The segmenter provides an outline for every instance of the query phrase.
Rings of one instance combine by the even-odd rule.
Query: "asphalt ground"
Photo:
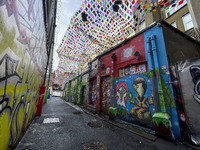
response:
[[[47,103],[43,105],[43,109],[41,117],[36,117],[17,146],[15,150],[187,150],[196,149],[177,142],[176,143],[159,138],[150,138],[137,134],[115,124],[83,110],[79,107],[70,103],[65,102],[61,98],[57,97],[53,97],[50,99],[48,99]]]

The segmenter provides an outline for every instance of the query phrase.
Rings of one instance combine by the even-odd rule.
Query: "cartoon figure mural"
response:
[[[145,79],[141,77],[139,77],[135,79],[133,83],[133,89],[137,92],[138,96],[132,101],[135,105],[131,110],[131,114],[132,114],[137,118],[141,120],[145,120],[150,121],[152,120],[152,114],[149,109],[149,106],[147,105],[147,101],[149,105],[153,105],[153,99],[152,95],[149,101],[148,98],[149,97],[144,97],[144,95],[146,92],[147,88],[147,84]]]
[[[116,90],[117,98],[116,96],[117,101],[117,105],[120,106],[124,107],[125,108],[126,107],[125,104],[127,100],[128,96],[127,95],[128,91],[128,87],[126,83],[127,82],[119,82],[116,86]]]
[[[116,98],[115,103],[116,113],[117,119],[123,120],[131,123],[138,124],[143,124],[143,126],[148,127],[146,128],[152,129],[154,128],[152,120],[152,116],[155,112],[153,103],[152,88],[149,78],[142,74],[137,74],[139,75],[123,76],[125,77],[116,78],[114,82],[115,82]],[[114,113],[114,108],[113,111]]]
[[[200,66],[195,65],[190,67],[190,71],[192,78],[194,84],[195,84],[194,88],[195,94],[193,96],[196,101],[200,104]]]

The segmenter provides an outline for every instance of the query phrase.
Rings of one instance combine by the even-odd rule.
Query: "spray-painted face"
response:
[[[147,84],[144,78],[140,77],[139,77],[135,79],[133,83],[133,88],[138,94],[140,99],[142,99],[142,98],[146,91],[147,85]]]
[[[125,103],[127,100],[127,96],[128,88],[126,83],[124,82],[119,82],[116,86],[117,101],[117,104],[122,106],[125,107]]]
[[[141,99],[143,97],[144,93],[143,83],[138,83],[137,85],[133,85],[134,90],[135,89]]]
[[[126,91],[127,92],[125,88],[123,86],[119,88],[118,92],[117,92],[119,97],[119,101],[122,102],[123,98],[124,99]]]

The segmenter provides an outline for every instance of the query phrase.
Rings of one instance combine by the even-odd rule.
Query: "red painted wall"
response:
[[[122,44],[113,50],[102,56],[101,57],[101,62],[99,62],[98,67],[99,65],[98,71],[99,69],[98,74],[100,77],[100,84],[99,91],[100,97],[96,100],[98,101],[97,106],[98,110],[97,111],[102,109],[102,99],[103,95],[102,86],[102,80],[103,76],[108,76],[112,77],[113,75],[116,77],[120,76],[119,75],[119,69],[129,67],[133,65],[137,66],[136,64],[146,63],[145,50],[144,38],[144,34],[141,34],[136,37],[133,38]],[[134,57],[134,54],[137,50],[140,54],[140,58],[141,59],[137,60],[135,55]],[[113,68],[113,62],[112,55],[115,53],[116,56],[114,62],[114,69]],[[104,66],[103,68],[99,67],[101,66],[102,63]],[[114,70],[114,72],[114,73],[111,72]]]
[[[101,57],[101,63],[104,64],[104,68],[103,69],[99,68],[100,75],[102,73],[105,75],[112,75],[112,58],[111,58],[114,52],[116,54],[114,76],[119,76],[119,72],[118,69],[123,68],[129,65],[138,64],[144,62],[146,62],[145,52],[144,35],[143,33],[121,45],[114,50],[106,54]],[[141,59],[137,60],[135,55],[134,57],[134,54],[137,50],[140,54],[140,58]],[[110,71],[106,73],[106,69],[109,67],[110,67]]]

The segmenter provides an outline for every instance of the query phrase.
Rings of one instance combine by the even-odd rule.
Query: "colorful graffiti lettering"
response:
[[[17,60],[13,60],[8,54],[5,55],[0,63],[0,69],[6,71],[1,74],[0,79],[1,84],[0,85],[0,127],[1,125],[0,132],[0,140],[2,144],[0,148],[6,148],[10,140],[11,143],[15,143],[17,139],[21,136],[22,131],[26,128],[35,114],[39,95],[38,94],[38,90],[42,81],[42,79],[39,74],[39,72],[35,69],[33,64],[30,60],[29,54],[25,53],[24,58],[19,64]],[[19,74],[19,73],[21,69],[22,75]]]
[[[37,1],[32,0],[14,1],[2,0],[4,1],[0,1],[0,149],[6,149],[10,146],[14,145],[21,135],[24,130],[32,120],[34,118],[37,106],[39,94],[39,88],[42,82],[47,59],[47,55],[45,39],[46,34],[43,19],[43,12],[42,1]]]
[[[135,100],[134,98],[133,102],[135,105],[131,110],[131,114],[132,114],[138,118],[144,120],[152,120],[152,114],[146,102],[148,102],[149,105],[153,105],[153,99],[152,95],[149,101],[148,98],[149,97],[144,97],[144,95],[146,92],[147,88],[147,84],[145,79],[141,77],[139,77],[135,79],[133,83],[133,89],[137,92],[138,96],[139,97],[135,97]]]
[[[102,95],[103,93],[102,98],[102,106],[105,110],[107,107],[107,110],[109,106],[110,94],[110,77],[103,77],[102,80]]]
[[[195,65],[190,67],[190,71],[193,81],[194,85],[195,83],[194,90],[195,94],[193,96],[195,100],[199,103],[200,103],[200,66]]]
[[[95,79],[92,83],[91,96],[91,100],[89,102],[90,105],[95,105],[95,103],[97,99],[97,80]]]
[[[117,98],[116,96],[117,101],[117,105],[125,107],[125,104],[127,100],[128,96],[127,95],[128,91],[128,87],[126,83],[127,82],[119,82],[116,86],[116,90]]]

